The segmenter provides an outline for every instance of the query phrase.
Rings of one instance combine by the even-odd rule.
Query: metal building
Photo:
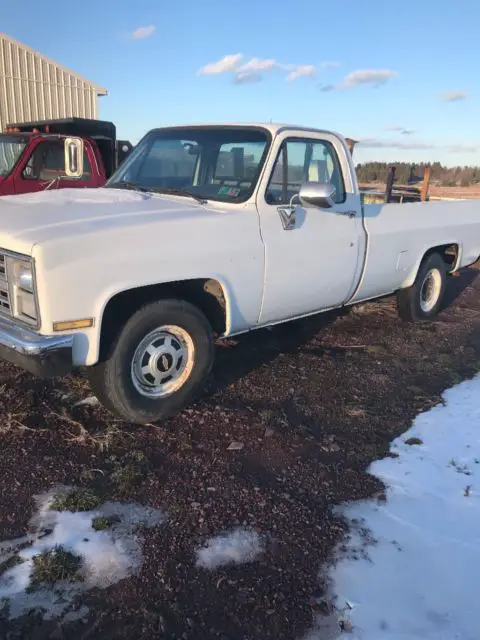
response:
[[[35,121],[71,117],[98,118],[98,97],[107,95],[107,89],[88,81],[72,71],[56,63],[28,47],[16,41],[4,34],[0,33],[0,132],[8,123]]]

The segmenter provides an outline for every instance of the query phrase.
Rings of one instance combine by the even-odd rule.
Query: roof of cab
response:
[[[232,122],[206,123],[198,122],[196,123],[187,123],[155,128],[154,130],[186,128],[202,128],[223,127],[227,128],[236,127],[249,127],[262,128],[268,130],[273,136],[284,130],[290,130],[302,132],[329,133],[343,138],[342,134],[339,134],[333,131],[318,128],[286,123],[246,122]]]

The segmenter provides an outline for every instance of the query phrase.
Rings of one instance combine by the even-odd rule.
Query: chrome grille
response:
[[[5,254],[0,253],[0,312],[6,313],[11,315],[11,306],[8,283],[7,266],[7,262]]]

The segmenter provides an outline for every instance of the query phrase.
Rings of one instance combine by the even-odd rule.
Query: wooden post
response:
[[[353,152],[355,147],[358,142],[358,141],[351,138],[345,138],[346,142],[352,156],[353,156]]]
[[[431,168],[432,167],[428,166],[424,168],[424,176],[421,191],[421,195],[420,197],[421,201],[426,201],[428,197],[429,187],[431,175]]]
[[[395,176],[396,167],[391,165],[388,169],[387,181],[386,185],[385,198],[385,203],[389,203],[391,199]]]

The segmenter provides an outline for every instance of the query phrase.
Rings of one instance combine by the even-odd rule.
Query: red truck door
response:
[[[16,194],[45,190],[44,189],[95,187],[101,185],[100,177],[97,170],[96,160],[90,144],[85,140],[84,149],[83,176],[77,178],[68,177],[65,172],[65,155],[64,138],[40,139],[33,147],[16,169],[14,178]]]

